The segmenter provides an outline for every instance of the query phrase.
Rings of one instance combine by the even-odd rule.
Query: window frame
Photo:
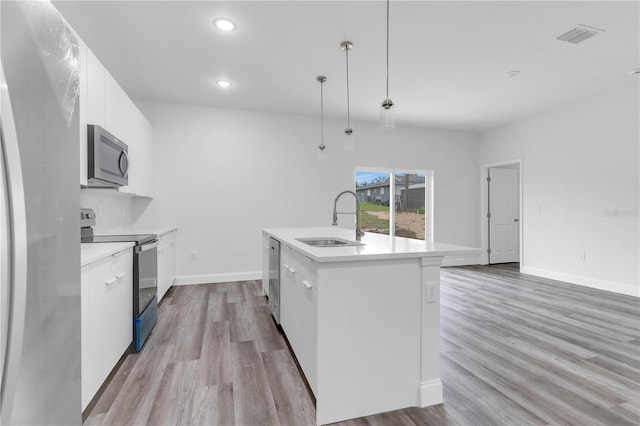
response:
[[[396,227],[395,225],[396,207],[395,198],[396,200],[395,176],[397,173],[408,174],[424,174],[425,178],[425,237],[424,241],[430,243],[434,242],[434,171],[431,169],[392,168],[369,167],[355,167],[353,173],[353,180],[354,192],[357,190],[355,177],[357,172],[364,172],[387,173],[389,177],[390,188],[389,189],[389,208],[390,213],[389,226],[389,236],[395,236]]]

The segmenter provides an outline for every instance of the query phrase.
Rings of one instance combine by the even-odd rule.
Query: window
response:
[[[374,194],[380,194],[373,197],[369,196],[360,202],[361,227],[364,231],[429,241],[433,241],[433,223],[432,182],[433,172],[428,170],[374,170],[358,169],[355,173],[355,183],[356,189],[378,184],[374,190]],[[388,194],[384,191],[388,186]],[[366,195],[370,195],[369,188]]]

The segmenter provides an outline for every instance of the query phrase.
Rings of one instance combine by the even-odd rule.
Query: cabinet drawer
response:
[[[282,254],[282,260],[285,270],[283,273],[287,273],[295,275],[296,281],[302,284],[304,282],[305,286],[311,286],[315,287],[316,283],[316,279],[315,278],[317,269],[316,264],[314,261],[299,253],[285,245],[285,249]]]
[[[133,272],[132,269],[132,263],[133,255],[132,248],[128,248],[88,265],[91,271],[91,278],[89,285],[91,291],[103,286],[109,286],[117,284],[118,281],[123,279],[127,276],[131,277]]]

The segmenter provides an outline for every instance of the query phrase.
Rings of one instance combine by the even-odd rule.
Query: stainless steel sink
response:
[[[359,246],[364,244],[360,242],[351,241],[339,238],[329,237],[319,237],[317,238],[298,238],[297,240],[311,246],[318,247],[336,247],[355,246]]]

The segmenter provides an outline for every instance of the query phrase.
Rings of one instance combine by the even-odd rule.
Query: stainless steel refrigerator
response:
[[[0,4],[0,53],[2,69],[0,118],[2,139],[0,170],[2,185],[0,200],[2,260],[0,274],[2,280],[0,312],[2,341],[1,424],[73,425],[81,423],[80,370],[80,287],[79,184],[78,59],[79,43],[50,2],[16,2],[2,0]]]

